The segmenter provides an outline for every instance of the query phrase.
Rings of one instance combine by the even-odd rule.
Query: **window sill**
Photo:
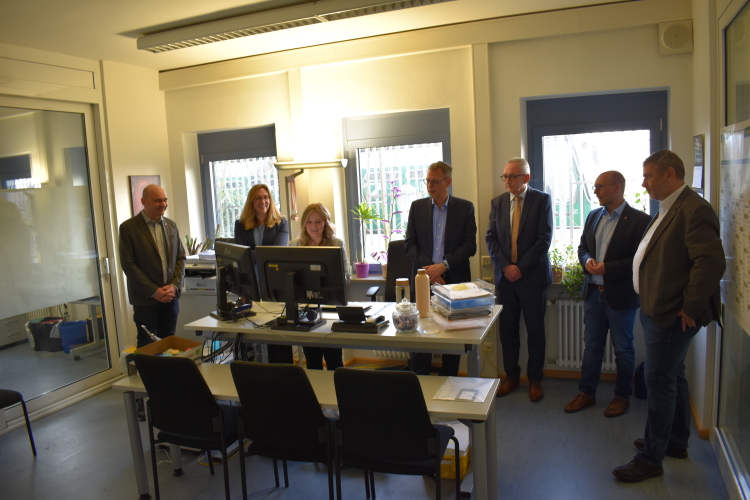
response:
[[[355,276],[352,276],[351,279],[352,282],[371,282],[375,283],[382,282],[384,283],[386,281],[384,277],[381,275],[371,275],[366,278],[359,278]]]

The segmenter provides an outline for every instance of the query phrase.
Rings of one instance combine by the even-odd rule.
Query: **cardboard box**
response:
[[[139,348],[134,352],[137,354],[143,354],[158,355],[169,349],[176,349],[181,351],[173,356],[186,357],[195,360],[201,358],[203,342],[198,342],[173,335]]]

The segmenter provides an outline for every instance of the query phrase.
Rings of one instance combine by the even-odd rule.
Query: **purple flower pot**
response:
[[[369,274],[369,263],[365,263],[359,262],[355,264],[355,270],[357,278],[367,278]]]

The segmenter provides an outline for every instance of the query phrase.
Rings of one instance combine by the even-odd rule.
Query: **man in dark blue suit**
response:
[[[648,215],[631,207],[624,199],[625,178],[618,171],[608,171],[599,175],[594,184],[594,191],[602,208],[592,210],[588,215],[578,249],[579,260],[585,271],[585,277],[582,295],[584,299],[584,352],[578,396],[564,408],[565,412],[572,413],[594,405],[608,331],[611,336],[617,370],[615,397],[603,414],[608,417],[621,416],[629,407],[635,356],[633,344],[633,330],[635,315],[641,303],[633,287],[632,272],[633,259],[642,236],[651,220]]]
[[[546,290],[552,279],[548,255],[553,229],[553,216],[550,195],[529,187],[530,171],[527,161],[522,158],[511,158],[505,166],[502,177],[507,192],[493,199],[486,242],[494,265],[497,303],[504,305],[499,320],[500,336],[503,352],[503,361],[506,378],[497,391],[497,397],[505,396],[518,387],[521,369],[518,363],[520,348],[520,317],[522,311],[527,331],[528,353],[527,375],[529,380],[529,399],[535,403],[543,398],[542,383],[546,343],[544,320],[546,308]]]
[[[469,201],[448,195],[452,180],[452,167],[443,162],[437,162],[430,165],[427,172],[425,182],[430,197],[417,200],[412,203],[409,214],[404,246],[406,254],[413,264],[412,276],[416,275],[418,269],[425,268],[431,283],[450,284],[471,281],[470,259],[477,251],[476,235],[477,229],[473,204]],[[432,354],[428,353],[415,353],[411,361],[411,370],[418,374],[430,375]],[[460,355],[444,354],[439,376],[456,376],[459,368]]]

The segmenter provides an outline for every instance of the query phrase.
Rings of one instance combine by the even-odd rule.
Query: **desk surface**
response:
[[[434,419],[466,419],[482,421],[487,420],[500,380],[495,379],[486,399],[482,403],[436,400],[432,398],[448,377],[418,376],[430,417]],[[218,400],[239,401],[229,365],[225,364],[202,364],[198,366],[212,393]],[[333,379],[333,372],[325,370],[305,370],[322,408],[337,409],[337,402]],[[122,378],[113,385],[113,389],[124,392],[146,393],[139,375]]]
[[[292,332],[271,330],[267,328],[255,328],[248,320],[232,321],[221,321],[209,316],[185,325],[184,329],[191,330],[237,334],[242,333],[244,339],[282,344],[303,345],[309,344],[356,348],[364,346],[378,346],[375,348],[391,348],[407,350],[415,350],[439,352],[440,348],[444,350],[461,351],[468,345],[474,346],[480,345],[500,313],[502,306],[495,305],[491,316],[472,319],[484,325],[482,327],[459,330],[444,330],[430,318],[421,318],[418,330],[413,332],[397,332],[394,326],[390,323],[387,329],[378,334],[368,334],[331,331],[331,323],[338,317],[334,314],[324,313],[325,324],[309,332]],[[276,303],[261,302],[252,307],[258,314],[250,318],[255,324],[262,324],[273,319],[281,310],[281,305]],[[390,303],[379,313],[390,320],[395,304]],[[385,304],[375,302],[372,307]],[[275,313],[266,313],[264,309]]]

